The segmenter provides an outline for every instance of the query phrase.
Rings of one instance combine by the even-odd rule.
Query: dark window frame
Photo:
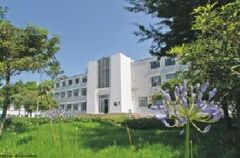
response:
[[[72,85],[73,84],[73,80],[71,79],[68,80],[68,85]]]
[[[148,106],[148,97],[138,97],[138,106],[140,107],[144,107]],[[146,103],[142,104],[143,100],[145,102]]]
[[[85,76],[86,77],[82,77],[82,83],[86,83],[87,81],[87,77]]]
[[[76,78],[75,80],[75,84],[79,84],[80,83],[79,80],[80,82],[79,78]]]
[[[87,88],[82,88],[81,90],[81,94],[82,96],[86,96],[87,94]]]
[[[160,61],[153,61],[151,62],[150,63],[150,67],[151,69],[155,69],[160,68]]]
[[[169,66],[176,65],[176,63],[175,58],[166,58],[165,61],[165,66]]]
[[[79,95],[79,89],[74,89],[73,91],[73,95],[74,97],[78,97]],[[76,96],[76,94],[77,94],[77,95]]]
[[[81,111],[87,111],[87,102],[82,102],[80,103]],[[84,107],[84,108],[83,109],[83,107]]]
[[[65,87],[66,85],[66,81],[62,81],[62,87]]]
[[[161,76],[159,75],[157,76],[155,76],[151,77],[151,86],[154,87],[161,86]],[[155,80],[158,79],[158,81]]]

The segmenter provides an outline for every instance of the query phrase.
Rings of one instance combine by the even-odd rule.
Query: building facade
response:
[[[94,61],[88,63],[88,70],[86,74],[78,75],[59,79],[56,84],[55,89],[55,96],[61,108],[67,110],[75,110],[84,113],[96,114],[103,113],[124,113],[135,112],[140,113],[146,111],[148,106],[152,102],[151,100],[153,95],[159,92],[161,84],[167,80],[175,77],[177,71],[185,70],[188,66],[179,64],[178,58],[174,58],[162,57],[159,61],[156,57],[152,57],[135,61],[121,53],[107,57],[104,57],[98,60]]]

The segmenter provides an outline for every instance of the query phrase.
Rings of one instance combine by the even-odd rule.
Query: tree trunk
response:
[[[1,136],[4,127],[5,119],[6,121],[7,110],[10,105],[10,72],[7,72],[6,75],[6,85],[5,85],[6,87],[5,92],[6,90],[5,97],[3,105],[3,110],[0,120],[0,134]]]
[[[229,115],[228,108],[228,103],[225,97],[224,97],[222,102],[223,106],[224,116],[226,126],[228,130],[232,129],[232,123],[231,119]]]
[[[237,111],[237,120],[238,128],[240,128],[240,97],[237,95],[239,95],[239,91],[237,91],[235,98],[236,105]]]

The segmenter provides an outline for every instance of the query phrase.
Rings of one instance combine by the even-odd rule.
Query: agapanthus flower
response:
[[[196,129],[202,133],[207,133],[210,129],[212,125],[207,125],[204,129],[200,129],[194,122],[212,123],[217,122],[223,115],[223,110],[217,105],[214,103],[213,99],[217,91],[216,88],[208,92],[208,100],[203,100],[204,93],[206,93],[209,87],[209,81],[202,85],[198,84],[195,86],[190,86],[190,89],[188,89],[186,81],[183,82],[183,83],[175,87],[174,97],[171,97],[170,93],[161,89],[161,93],[163,97],[163,100],[161,104],[157,104],[151,108],[159,110],[159,114],[155,115],[156,118],[160,120],[165,126],[170,127],[182,127],[188,122],[193,125]],[[174,119],[174,124],[172,125],[167,121],[170,119]]]

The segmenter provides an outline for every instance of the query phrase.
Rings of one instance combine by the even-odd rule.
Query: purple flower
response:
[[[161,94],[162,94],[164,99],[168,101],[171,101],[171,97],[169,93],[161,89],[160,90]]]
[[[209,82],[207,82],[201,86],[201,92],[204,93],[207,89],[209,86]]]
[[[169,92],[165,91],[161,89],[161,93],[163,97],[166,102],[157,108],[158,109],[160,113],[158,115],[154,116],[161,121],[165,126],[170,127],[181,127],[185,125],[188,121],[199,131],[203,133],[205,133],[209,131],[211,127],[212,126],[208,125],[202,130],[199,128],[197,126],[194,122],[214,123],[218,121],[222,118],[223,114],[223,110],[214,103],[214,101],[210,101],[215,95],[217,91],[216,87],[211,91],[209,91],[209,96],[208,101],[203,100],[203,93],[206,92],[209,86],[209,82],[207,82],[201,86],[202,85],[198,84],[195,86],[196,92],[195,94],[192,85],[191,88],[191,96],[187,96],[187,84],[185,80],[181,85],[175,87],[175,92],[174,92],[176,101],[172,101]],[[174,119],[175,121],[174,125],[170,125],[167,121],[167,119]]]
[[[207,125],[204,129],[202,133],[206,133],[210,131],[211,127],[211,125]]]
[[[217,91],[217,89],[215,87],[213,90],[209,92],[209,101],[214,97]]]

